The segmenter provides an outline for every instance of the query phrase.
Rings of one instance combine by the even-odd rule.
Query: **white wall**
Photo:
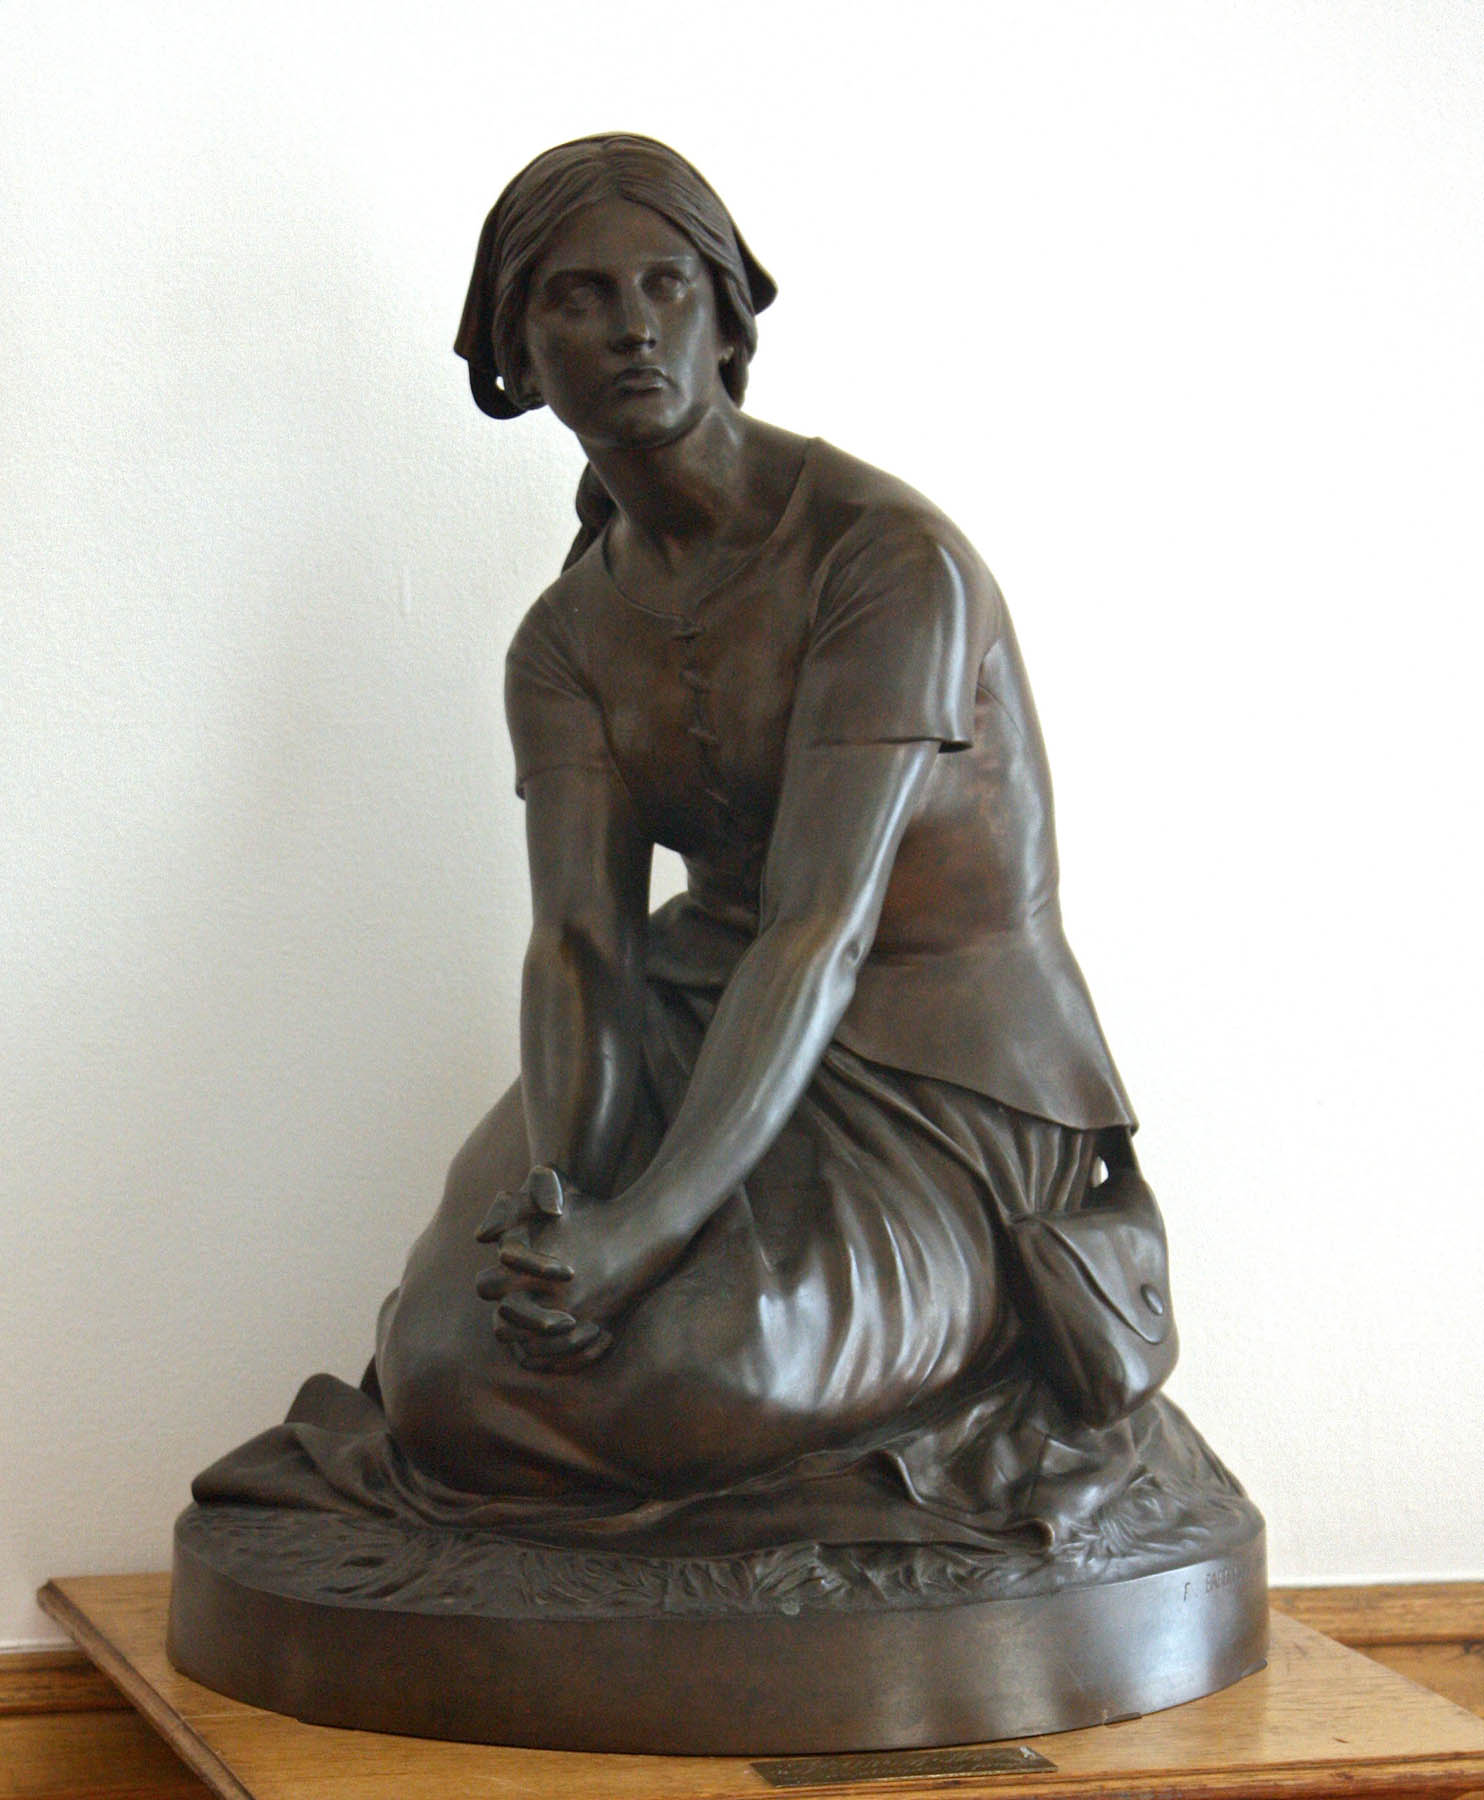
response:
[[[304,1373],[359,1374],[374,1314],[464,1132],[513,1070],[525,870],[497,695],[504,641],[565,545],[574,454],[545,416],[500,428],[476,413],[450,348],[479,221],[506,176],[548,142],[616,124],[670,138],[710,174],[783,284],[755,369],[754,409],[903,472],[960,518],[998,571],[1018,617],[1058,775],[1068,920],[1144,1122],[1144,1155],[1168,1209],[1186,1353],[1172,1389],[1264,1505],[1282,1579],[1484,1574],[1479,823],[1484,369],[1484,9],[1468,0],[1143,0],[603,6],[10,2],[0,13],[4,482],[0,1064],[0,1643],[46,1635],[29,1595],[50,1574],[160,1567],[193,1470],[277,1416]]]

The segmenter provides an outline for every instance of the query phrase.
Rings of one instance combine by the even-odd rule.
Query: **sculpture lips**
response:
[[[625,369],[614,378],[613,385],[618,391],[625,393],[640,393],[654,391],[669,384],[668,379],[662,371],[653,365],[641,365]]]

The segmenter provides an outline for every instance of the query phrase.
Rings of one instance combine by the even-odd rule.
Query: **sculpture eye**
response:
[[[672,269],[660,269],[651,272],[646,285],[652,297],[663,300],[672,300],[680,297],[687,289],[689,285],[687,277],[680,271]]]
[[[593,281],[585,279],[572,282],[564,287],[560,296],[560,302],[564,309],[574,312],[590,311],[599,301],[597,286]]]

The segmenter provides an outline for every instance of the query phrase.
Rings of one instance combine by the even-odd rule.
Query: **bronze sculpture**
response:
[[[375,1360],[359,1390],[316,1376],[279,1426],[207,1470],[179,1530],[172,1652],[189,1673],[310,1717],[510,1741],[655,1749],[834,1748],[1040,1730],[1165,1704],[1231,1680],[1261,1656],[1261,1520],[1182,1416],[1156,1393],[1176,1353],[1161,1223],[1130,1147],[1134,1119],[1061,927],[1047,762],[1009,617],[993,579],[955,526],[905,485],[831,448],[758,422],[740,408],[771,281],[700,174],[652,140],[612,135],[557,147],[516,176],[485,223],[458,343],[478,405],[501,419],[547,404],[587,451],[573,551],[510,648],[506,705],[526,811],[534,922],[523,982],[521,1080],[473,1133],[381,1319]],[[745,1662],[739,1617],[769,1649],[829,1646],[864,1695],[767,1694],[742,1716],[675,1719],[674,1696],[695,1651]],[[578,1704],[448,1699],[449,1663],[516,1658],[560,1617],[594,1670]],[[429,1699],[406,1704],[407,1674],[365,1686],[366,1649],[336,1657],[346,1607],[390,1611],[434,1668]],[[295,1686],[241,1646],[254,1627],[314,1642],[321,1673]],[[906,1628],[924,1667],[883,1692],[866,1677],[878,1648]],[[656,843],[684,855],[689,891],[649,916],[649,870]],[[669,1693],[615,1693],[618,1668],[640,1642],[668,1668]],[[1064,1677],[1076,1633],[1108,1667]],[[1014,1607],[1019,1649],[988,1673]],[[426,1626],[430,1592],[461,1639]]]

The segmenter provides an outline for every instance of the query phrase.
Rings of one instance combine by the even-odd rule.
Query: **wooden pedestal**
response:
[[[40,1602],[218,1795],[235,1800],[520,1800],[550,1793],[567,1800],[759,1800],[782,1793],[840,1796],[842,1800],[943,1793],[979,1800],[1306,1800],[1339,1795],[1409,1800],[1484,1800],[1484,1721],[1289,1618],[1274,1615],[1269,1667],[1224,1691],[1146,1719],[1034,1739],[1029,1744],[780,1761],[592,1755],[433,1742],[312,1726],[226,1699],[178,1674],[164,1658],[167,1576],[73,1578],[47,1584]],[[561,1669],[532,1669],[532,1681],[561,1681]]]

